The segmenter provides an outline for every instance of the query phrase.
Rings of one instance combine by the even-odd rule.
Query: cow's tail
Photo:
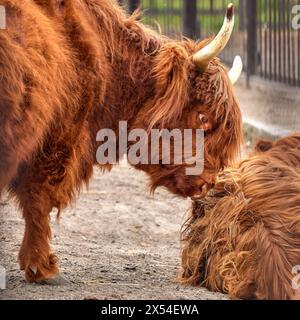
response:
[[[18,163],[24,158],[21,155],[21,148],[18,142],[22,135],[21,131],[22,123],[22,101],[24,94],[23,76],[20,62],[18,58],[18,53],[13,51],[13,44],[6,32],[1,30],[0,39],[0,193],[6,185],[17,171]]]
[[[38,101],[39,97],[32,89],[32,76],[28,70],[29,63],[23,49],[10,37],[9,33],[4,30],[0,30],[0,197],[3,190],[12,180],[16,175],[20,164],[30,157],[38,145],[43,133],[41,113],[35,109],[34,104],[41,104],[43,101]]]

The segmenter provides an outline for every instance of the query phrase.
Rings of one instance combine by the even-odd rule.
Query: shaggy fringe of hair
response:
[[[291,299],[295,293],[292,288],[292,268],[300,263],[300,132],[292,136],[279,140],[273,143],[264,141],[258,143],[256,149],[249,158],[233,168],[225,170],[220,176],[214,191],[202,201],[194,203],[192,213],[183,230],[182,237],[183,242],[182,263],[183,272],[180,281],[187,284],[204,286],[211,290],[229,293],[231,298],[257,299]]]

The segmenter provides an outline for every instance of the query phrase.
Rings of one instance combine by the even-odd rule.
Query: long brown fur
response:
[[[114,0],[0,0],[0,5],[6,6],[7,18],[7,29],[0,32],[0,193],[6,186],[19,203],[26,223],[26,230],[19,257],[21,267],[25,272],[27,281],[36,281],[52,277],[58,270],[55,257],[51,253],[49,243],[51,235],[49,224],[49,212],[54,208],[61,210],[71,202],[79,191],[83,183],[87,184],[92,175],[93,167],[96,162],[96,151],[99,145],[96,140],[97,131],[107,127],[117,132],[119,121],[128,121],[129,128],[138,127],[149,131],[153,127],[199,128],[197,121],[190,121],[189,114],[206,113],[213,125],[213,129],[206,137],[206,160],[204,174],[198,177],[186,177],[185,166],[167,166],[153,165],[136,167],[150,174],[152,189],[163,185],[182,197],[198,193],[204,183],[212,184],[218,171],[228,164],[237,154],[242,139],[241,116],[226,69],[216,58],[205,73],[201,75],[190,59],[194,53],[209,42],[174,41],[160,35],[136,21],[137,13],[128,18]],[[108,164],[104,169],[112,168]]]
[[[235,167],[226,170],[220,175],[215,188],[203,201],[194,203],[193,211],[183,231],[183,246],[182,261],[183,273],[181,278],[182,282],[193,285],[202,285],[214,291],[229,293],[232,298],[251,299],[292,299],[296,293],[292,287],[292,279],[296,276],[292,273],[293,267],[300,265],[300,132],[274,142],[260,141],[250,156]]]

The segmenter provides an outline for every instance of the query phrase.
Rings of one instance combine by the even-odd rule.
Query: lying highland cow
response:
[[[299,298],[300,246],[300,132],[272,143],[273,142],[262,141],[258,143],[254,152],[245,160],[235,167],[224,171],[219,177],[218,181],[213,191],[203,200],[195,202],[192,214],[183,233],[183,245],[182,262],[183,272],[181,280],[187,284],[204,286],[211,290],[229,293],[232,298],[255,299],[286,299]]]
[[[128,132],[133,128],[140,128],[149,134],[152,129],[203,129],[205,133],[205,156],[204,171],[196,176],[186,176],[186,168],[191,164],[133,164],[139,169],[149,173],[152,190],[161,185],[182,196],[203,195],[214,183],[217,173],[234,159],[242,140],[241,116],[238,104],[234,95],[232,83],[236,81],[241,69],[241,62],[237,58],[234,70],[228,72],[216,57],[227,44],[234,26],[233,6],[229,5],[223,26],[216,38],[197,42],[185,40],[175,41],[161,35],[145,27],[133,17],[127,17],[115,0],[0,0],[0,4],[6,8],[7,28],[0,31],[0,191],[6,188],[16,198],[23,213],[26,225],[25,233],[19,256],[20,265],[28,282],[36,282],[55,278],[58,273],[57,261],[50,249],[51,230],[49,224],[49,214],[54,207],[60,211],[72,201],[83,184],[90,180],[96,160],[96,152],[103,143],[96,139],[99,130],[108,129],[117,133],[120,121],[128,123]],[[101,167],[109,170],[112,166],[112,162]],[[117,154],[116,163],[126,152]]]

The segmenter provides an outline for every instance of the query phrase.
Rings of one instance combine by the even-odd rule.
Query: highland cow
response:
[[[28,282],[37,282],[55,278],[58,274],[57,258],[51,253],[49,242],[51,234],[49,223],[49,213],[55,207],[60,212],[73,200],[83,184],[90,180],[96,160],[96,151],[101,143],[96,140],[97,132],[104,127],[117,132],[120,121],[127,121],[130,128],[141,128],[149,132],[152,128],[203,129],[205,133],[205,160],[203,173],[196,176],[185,175],[186,164],[178,165],[166,164],[135,165],[150,175],[151,189],[162,186],[178,195],[186,197],[202,195],[213,186],[217,173],[231,162],[239,150],[242,138],[242,124],[240,111],[232,86],[241,71],[241,63],[238,59],[229,73],[216,57],[225,47],[233,30],[234,22],[233,6],[229,5],[223,27],[216,37],[199,42],[188,40],[171,40],[142,25],[137,19],[137,13],[129,18],[114,0],[0,0],[0,5],[5,6],[7,17],[7,29],[0,31],[0,191],[6,188],[17,201],[23,213],[26,225],[24,238],[19,255],[20,266]],[[113,166],[109,163],[101,168],[109,170]],[[118,161],[124,154],[117,154]]]
[[[235,167],[227,169],[220,174],[214,190],[201,201],[194,202],[193,211],[183,231],[183,246],[182,261],[183,273],[180,281],[188,284],[204,286],[211,290],[229,293],[231,298],[250,299],[289,299],[300,298],[300,285],[299,281],[300,269],[300,132],[274,142],[260,141],[250,156]]]

